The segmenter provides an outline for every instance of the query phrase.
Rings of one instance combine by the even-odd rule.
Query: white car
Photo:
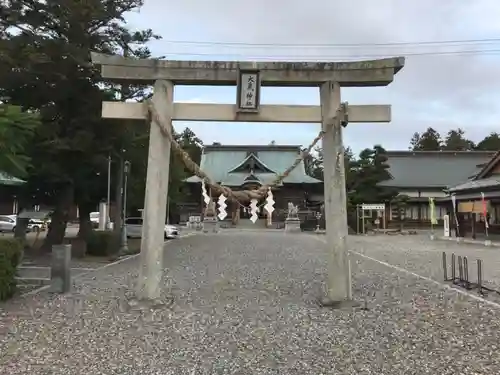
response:
[[[37,219],[30,219],[28,223],[27,230],[31,232],[44,231],[45,231],[46,227],[46,225],[44,221]]]
[[[1,216],[0,217],[0,232],[11,232],[15,231],[16,224],[17,220],[16,219],[16,215],[3,215]]]
[[[0,232],[14,232],[16,227],[17,221],[17,215],[2,215],[0,218]],[[28,232],[45,231],[46,227],[45,223],[41,220],[35,219],[29,219],[26,230]]]
[[[129,217],[131,218],[126,218],[125,222],[126,232],[128,238],[141,238],[142,232],[143,219],[139,217]],[[166,224],[164,227],[164,239],[174,239],[179,237],[179,232],[178,228],[172,225]]]

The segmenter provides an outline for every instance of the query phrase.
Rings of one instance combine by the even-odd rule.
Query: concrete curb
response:
[[[72,281],[74,281],[93,273],[110,267],[115,266],[133,258],[138,257],[140,253],[132,255],[126,256],[123,258],[94,269],[92,269],[86,272],[81,273],[72,277]],[[38,294],[38,293],[49,289],[52,286],[49,284],[22,294],[17,298],[21,298]],[[200,233],[187,233],[187,234],[178,238],[178,239],[182,239],[191,237]],[[173,243],[173,241],[169,241],[164,243],[167,244]]]
[[[482,245],[486,247],[496,247],[496,248],[500,247],[500,243],[493,242],[490,240],[482,240],[484,241],[477,240],[458,237],[449,237],[439,236],[441,237],[435,236],[434,240],[448,241],[452,241],[457,243],[461,243],[477,245]]]

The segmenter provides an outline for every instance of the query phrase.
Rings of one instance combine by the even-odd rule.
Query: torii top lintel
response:
[[[97,53],[91,53],[92,64],[101,65],[101,76],[107,80],[119,82],[129,82],[150,83],[160,79],[171,80],[176,84],[185,85],[236,85],[239,70],[259,70],[262,86],[317,86],[328,81],[336,81],[342,86],[350,87],[363,86],[386,86],[392,82],[395,74],[404,67],[405,57],[398,57],[364,61],[346,62],[246,62],[224,61],[179,61],[152,59],[137,59],[127,58],[117,55],[108,55]]]

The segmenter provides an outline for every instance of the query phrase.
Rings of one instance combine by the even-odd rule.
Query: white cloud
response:
[[[238,1],[214,0],[209,2],[200,0],[148,0],[140,15],[133,15],[133,25],[151,27],[165,39],[154,44],[159,53],[192,53],[191,59],[210,58],[205,54],[263,57],[270,59],[279,57],[300,58],[321,55],[339,60],[341,56],[408,55],[407,64],[389,87],[374,90],[360,88],[344,89],[343,97],[356,104],[382,103],[393,104],[393,122],[389,125],[349,125],[346,134],[346,142],[356,143],[355,148],[367,147],[376,142],[406,148],[412,133],[432,126],[443,132],[458,126],[464,128],[470,137],[477,140],[496,128],[500,122],[500,52],[483,55],[413,56],[418,53],[481,49],[500,50],[500,42],[480,45],[458,45],[443,47],[428,45],[415,46],[328,48],[285,47],[275,46],[267,47],[178,44],[167,43],[171,40],[217,41],[224,42],[310,44],[412,42],[496,38],[500,30],[498,19],[500,4],[499,0],[476,0],[472,1],[454,0],[439,1],[433,0],[352,0],[348,1],[314,0],[305,1],[291,0],[256,0],[246,5]],[[193,94],[190,102],[220,102],[217,95],[200,97]],[[287,143],[287,131],[270,137],[280,143]],[[290,95],[295,95],[294,103],[301,103],[301,93],[290,88]],[[311,95],[302,99],[310,105]],[[275,102],[281,98],[276,95],[270,101]]]

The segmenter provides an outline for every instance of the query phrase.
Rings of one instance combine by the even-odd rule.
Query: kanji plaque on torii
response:
[[[256,71],[250,71],[240,70],[238,75],[237,98],[237,106],[238,112],[258,112],[259,108],[260,96],[260,87],[259,72],[255,70]]]
[[[101,66],[102,77],[119,83],[130,82],[145,84],[154,84],[154,94],[146,112],[144,103],[104,102],[102,112],[104,118],[149,119],[151,124],[150,133],[143,231],[141,243],[141,264],[137,291],[140,298],[154,299],[160,295],[160,283],[163,271],[163,240],[168,188],[171,141],[162,131],[163,127],[170,128],[173,120],[195,121],[266,122],[291,123],[321,123],[324,160],[324,199],[327,244],[329,252],[327,297],[322,301],[325,305],[336,306],[352,299],[350,262],[347,241],[348,231],[346,205],[346,194],[342,129],[348,123],[366,123],[391,122],[391,109],[389,105],[349,105],[341,102],[341,87],[386,86],[392,82],[396,73],[404,67],[404,58],[400,57],[366,61],[339,62],[266,62],[202,61],[165,61],[149,59],[134,59],[92,53],[92,62]],[[237,104],[174,103],[173,92],[175,85],[238,85]],[[320,106],[300,105],[259,105],[260,85],[274,86],[320,87]],[[151,116],[151,108],[155,109],[156,116]]]

